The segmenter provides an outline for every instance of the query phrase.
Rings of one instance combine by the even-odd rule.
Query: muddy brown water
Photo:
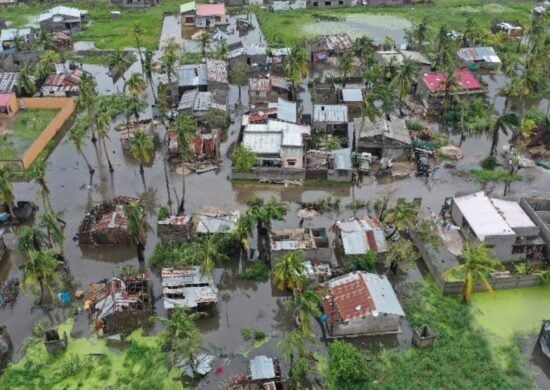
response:
[[[157,152],[153,165],[145,170],[145,189],[140,176],[138,164],[123,153],[116,131],[112,127],[107,149],[116,171],[109,173],[103,149],[88,142],[83,150],[96,169],[91,186],[87,168],[66,135],[48,159],[46,178],[51,192],[51,201],[55,210],[63,212],[63,218],[67,223],[64,250],[71,271],[78,284],[84,289],[92,282],[116,275],[122,266],[129,265],[138,266],[134,248],[80,248],[72,239],[84,214],[95,204],[118,195],[138,196],[144,199],[147,203],[149,222],[153,228],[147,237],[146,258],[150,256],[158,240],[154,231],[157,209],[167,204],[167,195],[163,153]],[[440,166],[430,178],[415,178],[377,180],[367,177],[356,186],[320,186],[288,187],[273,185],[236,185],[227,180],[230,175],[230,161],[224,158],[219,171],[185,177],[185,208],[188,213],[210,206],[226,210],[245,210],[247,200],[254,196],[272,197],[289,203],[289,212],[284,222],[274,221],[273,228],[298,227],[299,220],[296,214],[299,202],[313,201],[330,195],[341,198],[342,211],[321,216],[315,220],[306,222],[306,226],[328,227],[335,219],[353,215],[343,207],[353,199],[371,200],[390,195],[390,205],[398,198],[422,197],[422,207],[438,210],[444,198],[459,192],[470,192],[485,189],[496,194],[502,194],[502,185],[482,186],[475,182],[465,180]],[[206,347],[220,356],[213,367],[223,367],[222,374],[210,373],[199,385],[204,388],[210,388],[233,374],[246,372],[248,358],[260,354],[277,355],[276,344],[295,324],[283,304],[288,298],[274,291],[270,282],[258,283],[241,280],[238,276],[240,264],[235,260],[224,269],[215,269],[215,277],[220,289],[220,302],[216,311],[197,322],[206,340]],[[14,359],[19,359],[23,355],[22,347],[37,320],[44,319],[53,324],[61,323],[68,317],[67,309],[56,309],[49,312],[33,308],[34,297],[29,293],[21,293],[14,307],[0,310],[0,323],[6,324],[15,348]],[[524,182],[512,185],[511,192],[514,196],[548,193],[550,173],[539,168],[534,168],[521,171],[525,178]],[[466,157],[460,164],[475,166],[488,154],[491,140],[487,135],[466,138],[461,147]],[[8,247],[12,249],[8,258],[0,266],[0,278],[21,277],[17,266],[25,261],[17,251],[14,236],[10,229],[6,237]],[[372,349],[381,343],[389,347],[406,346],[410,343],[410,329],[404,323],[404,332],[400,336],[375,339],[355,338],[354,343]],[[113,84],[105,67],[86,64],[85,68],[96,76],[99,93],[108,94],[123,89],[123,80]],[[246,327],[259,329],[270,335],[271,341],[257,350],[242,338],[241,330]],[[15,184],[16,197],[20,200],[38,200],[39,187],[32,182]],[[182,177],[177,174],[174,166],[169,166],[169,186],[174,204],[177,197],[181,197]],[[234,122],[228,132],[228,140],[222,144],[222,157],[237,138],[240,126],[240,118],[234,115]],[[166,315],[162,305],[160,281],[158,275],[153,275],[156,314]],[[90,333],[86,315],[80,315],[73,333],[84,336]],[[229,106],[233,106],[238,100],[238,87],[231,85]],[[326,353],[318,327],[315,348],[321,353]],[[414,266],[405,279],[416,280],[422,277]],[[310,102],[302,110],[311,114],[311,105],[308,93],[304,92],[304,102]],[[140,65],[138,61],[131,66],[126,75],[140,71]],[[247,90],[243,88],[243,104],[247,104]],[[450,134],[452,140],[458,144],[460,135]],[[160,126],[159,135],[163,139],[165,129]],[[258,28],[250,33],[259,36],[260,32]],[[148,108],[143,117],[151,116],[151,112]],[[241,355],[234,356],[234,351],[242,351]],[[501,137],[501,147],[505,142],[505,137]],[[152,103],[152,95],[146,98]],[[150,271],[147,262],[144,269]]]

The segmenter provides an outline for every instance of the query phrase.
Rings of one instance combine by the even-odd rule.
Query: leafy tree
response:
[[[130,149],[130,154],[139,162],[140,166],[140,172],[143,177],[144,171],[144,164],[148,164],[152,163],[155,153],[155,147],[154,142],[152,136],[142,131],[139,131],[134,134],[134,137],[131,142]]]
[[[297,251],[289,253],[277,261],[273,269],[273,281],[277,287],[282,290],[285,289],[298,290],[302,289],[306,281],[306,269],[303,260],[303,256],[301,252],[295,252]]]
[[[212,36],[210,33],[206,32],[201,35],[199,41],[201,49],[201,52],[203,57],[207,57],[207,51],[209,47],[212,42]]]
[[[249,208],[246,213],[253,218],[256,223],[258,234],[267,233],[271,232],[271,224],[273,220],[283,221],[288,209],[286,204],[280,203],[273,199],[268,202],[261,198],[255,197],[246,202]]]
[[[43,301],[45,289],[49,292],[50,298],[53,294],[52,285],[60,279],[59,269],[61,262],[57,260],[53,251],[49,250],[36,251],[32,250],[27,252],[29,261],[23,264],[19,265],[19,269],[23,272],[23,279],[22,284],[24,288],[38,284],[40,289],[40,296],[38,305],[41,305]]]
[[[124,75],[125,71],[131,66],[131,62],[124,53],[120,49],[116,49],[111,55],[109,59],[109,66],[112,68],[116,68],[118,72],[120,72],[122,78],[124,82],[124,85],[126,85],[126,79]]]
[[[22,68],[19,74],[19,77],[16,84],[16,91],[19,96],[33,96],[37,91],[37,87],[34,80],[35,71],[31,65],[26,64]]]
[[[146,218],[145,211],[142,205],[139,201],[133,201],[124,206],[124,213],[128,220],[128,235],[136,246],[138,259],[139,262],[144,262],[145,259],[143,254],[147,238],[147,233],[150,228]]]
[[[388,36],[386,36],[382,44],[382,50],[389,51],[387,50],[392,50],[396,47],[396,43],[394,39]]]
[[[506,135],[508,135],[508,128],[515,128],[520,125],[520,119],[514,114],[503,114],[497,118],[493,126],[492,133],[492,140],[490,152],[490,156],[494,156],[496,154],[498,145],[500,132],[502,132]]]
[[[35,227],[29,226],[23,226],[17,231],[18,241],[18,248],[21,253],[25,255],[30,251],[40,252],[46,242],[46,238],[43,232],[39,229]]]
[[[233,166],[237,172],[248,172],[256,165],[257,159],[256,154],[245,145],[240,144],[235,147],[232,155],[233,159]]]
[[[342,77],[343,81],[343,85],[345,88],[347,77],[352,70],[353,68],[353,58],[351,53],[345,53],[340,59],[339,65],[338,66],[338,70]]]
[[[463,291],[463,303],[469,303],[475,287],[478,282],[482,283],[485,289],[493,293],[493,289],[488,280],[491,273],[502,268],[502,264],[494,256],[494,251],[484,243],[475,245],[470,242],[466,242],[464,247],[463,256],[463,264],[450,269],[443,274],[444,277],[458,277],[464,280]]]
[[[75,122],[69,133],[69,138],[73,143],[77,151],[77,153],[81,155],[85,162],[91,175],[96,171],[91,165],[89,161],[83,151],[83,148],[85,144],[84,138],[86,134],[89,125],[87,116],[80,116]]]
[[[409,202],[399,202],[394,209],[389,211],[386,215],[385,222],[393,223],[396,227],[398,229],[402,231],[408,228],[408,227],[417,223],[418,219],[419,208],[415,203]]]
[[[292,48],[285,69],[287,78],[291,81],[292,87],[292,91],[293,99],[297,101],[297,86],[302,83],[307,76],[309,72],[308,66],[309,62],[306,50],[305,49],[305,44],[302,42],[297,42]]]
[[[329,345],[329,353],[328,382],[330,389],[344,389],[363,388],[367,386],[368,377],[367,374],[367,362],[363,352],[356,347],[349,343],[341,340],[336,340]]]
[[[373,251],[369,250],[366,254],[362,255],[357,255],[352,257],[346,261],[346,269],[350,271],[359,271],[357,270],[366,271],[374,271],[376,266],[377,258],[377,253]]]
[[[203,241],[200,246],[201,254],[203,260],[201,266],[201,270],[203,273],[210,274],[212,273],[217,261],[224,261],[228,260],[228,256],[223,252],[221,245],[221,241],[219,236],[215,234],[211,234],[208,238]]]

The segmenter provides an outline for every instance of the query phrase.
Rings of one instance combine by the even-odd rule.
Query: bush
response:
[[[488,170],[483,169],[481,170],[474,170],[476,169],[470,171],[470,173],[479,183],[485,184],[491,182],[509,183],[522,181],[523,177],[517,173],[511,174],[509,172],[502,169]]]
[[[257,160],[256,156],[250,149],[243,145],[238,145],[235,149],[233,153],[233,165],[236,171],[242,173],[249,172],[255,165]]]
[[[407,122],[406,120],[406,125],[408,129],[408,130],[415,131],[421,131],[427,128],[428,127],[424,122],[416,120],[408,120]]]
[[[367,367],[366,359],[362,351],[348,342],[337,340],[330,344],[329,351],[329,358],[328,381],[332,389],[339,389],[365,388],[368,380]]]
[[[169,209],[168,208],[163,206],[163,207],[160,208],[158,214],[158,220],[161,221],[167,219],[170,215]]]
[[[266,333],[262,331],[251,328],[242,328],[241,333],[245,341],[246,340],[262,341],[264,340],[268,337]]]
[[[494,170],[497,166],[497,161],[496,157],[491,155],[482,160],[480,164],[481,167],[486,170]]]
[[[349,271],[371,271],[375,270],[377,260],[377,256],[376,252],[370,250],[364,255],[359,255],[351,257],[346,263],[346,269]]]
[[[157,244],[150,259],[150,265],[152,269],[157,270],[166,267],[173,267],[189,265],[198,265],[202,262],[201,250],[201,246],[199,242],[189,242],[191,243],[169,244]]]
[[[269,268],[266,262],[262,260],[258,260],[253,263],[241,272],[241,278],[249,280],[260,281],[267,281],[269,277]]]

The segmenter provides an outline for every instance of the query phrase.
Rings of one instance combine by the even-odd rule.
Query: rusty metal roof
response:
[[[206,66],[207,64],[207,75],[208,81],[219,82],[219,83],[228,84],[228,76],[226,62],[221,60],[217,60],[207,59]]]
[[[249,92],[267,92],[271,91],[271,86],[270,79],[268,78],[253,78],[249,79]]]
[[[312,51],[341,51],[350,50],[354,44],[348,34],[335,34],[333,35],[326,35],[318,36],[315,43],[312,48]]]

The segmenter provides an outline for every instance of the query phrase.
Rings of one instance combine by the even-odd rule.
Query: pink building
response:
[[[486,96],[487,91],[475,75],[469,69],[462,69],[454,72],[455,82],[447,86],[447,74],[443,72],[429,72],[422,75],[417,87],[417,93],[423,101],[426,106],[433,107],[441,105],[443,99],[447,93],[451,95],[459,95],[463,98],[474,98]]]

